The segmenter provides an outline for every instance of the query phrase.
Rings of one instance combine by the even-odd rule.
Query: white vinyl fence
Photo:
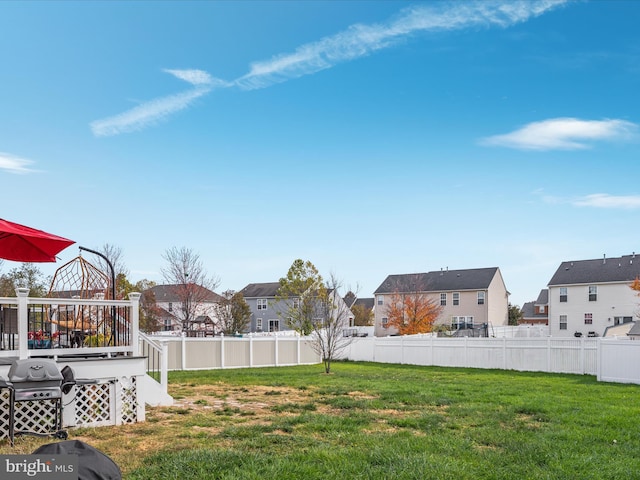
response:
[[[343,354],[341,358],[356,361],[364,361],[432,366],[463,367],[596,375],[599,381],[640,384],[640,341],[630,341],[628,337],[610,339],[600,338],[443,338],[418,335],[414,336],[369,338],[356,338]]]
[[[640,384],[640,342],[627,339],[530,337],[478,338],[442,338],[424,335],[389,337],[354,337],[351,344],[342,352],[341,359],[347,360],[432,366],[459,367],[596,375],[599,381]],[[208,338],[154,338],[155,342],[161,344],[163,353],[162,370],[187,370],[276,366],[304,365],[320,363],[321,359],[312,349],[310,341],[303,337],[287,336],[239,338],[222,337]]]
[[[171,338],[154,337],[153,341],[163,346],[167,354],[166,365],[168,370],[191,370],[295,365],[316,364],[322,361],[313,350],[309,341],[303,337],[291,336],[260,337],[239,338],[231,337],[196,338],[185,337]]]

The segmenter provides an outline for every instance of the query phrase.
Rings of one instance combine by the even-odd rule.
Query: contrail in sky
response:
[[[300,46],[292,53],[277,55],[268,60],[251,63],[248,73],[230,82],[214,78],[202,70],[164,70],[168,73],[191,84],[193,88],[186,91],[152,100],[120,114],[92,122],[90,126],[95,136],[109,136],[139,130],[165,119],[172,114],[187,108],[197,99],[209,93],[214,89],[235,87],[245,90],[259,89],[331,68],[339,64],[357,59],[394,45],[411,35],[424,32],[449,31],[481,26],[505,28],[528,20],[564,4],[570,0],[504,0],[500,1],[480,0],[471,2],[451,2],[413,6],[402,10],[386,22],[368,25],[356,24],[349,26],[346,30]]]

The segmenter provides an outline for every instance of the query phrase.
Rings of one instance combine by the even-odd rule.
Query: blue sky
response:
[[[199,253],[208,272],[221,278],[219,290],[243,288],[247,283],[278,281],[297,257],[312,261],[325,277],[333,273],[347,286],[359,287],[359,296],[371,296],[388,274],[499,266],[514,304],[534,300],[562,261],[617,256],[638,250],[640,198],[639,174],[640,1],[506,1],[458,2],[344,1],[264,1],[252,2],[0,2],[0,171],[5,219],[56,233],[93,250],[106,243],[121,247],[133,281],[145,278],[161,282],[162,253],[172,246],[185,246]],[[79,254],[77,246],[63,250],[57,265],[41,265],[46,274]]]

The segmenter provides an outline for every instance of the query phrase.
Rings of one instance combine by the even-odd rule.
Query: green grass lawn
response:
[[[211,478],[240,479],[446,479],[485,478],[508,479],[640,478],[640,386],[598,383],[594,377],[504,371],[424,367],[345,362],[334,364],[332,375],[322,374],[322,365],[311,366],[170,373],[170,392],[177,401],[174,407],[147,409],[147,422],[135,425],[72,430],[69,437],[82,439],[105,452],[121,466],[127,479],[188,479]],[[20,438],[15,447],[26,453],[51,440]],[[0,454],[11,451],[3,444]]]

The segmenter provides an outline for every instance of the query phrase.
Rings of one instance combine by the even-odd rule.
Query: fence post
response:
[[[503,370],[506,370],[507,368],[507,353],[506,340],[506,336],[504,337],[502,337],[503,351]]]
[[[468,338],[470,337],[465,336],[464,339],[464,367],[468,367],[469,366],[468,351]]]
[[[181,367],[182,371],[187,369],[186,364],[186,337],[182,335],[181,340]]]
[[[584,374],[585,356],[585,338],[581,336],[580,343],[581,350],[580,353],[580,374]]]
[[[551,344],[551,337],[547,337],[547,372],[551,372],[552,364]]]
[[[275,350],[274,354],[275,366],[278,366],[278,337],[277,332],[274,337],[274,348]]]
[[[160,382],[163,390],[166,394],[168,391],[168,363],[169,348],[167,343],[163,341],[160,343],[161,349],[161,361]]]
[[[249,337],[249,367],[253,367],[253,363],[254,353],[253,351],[254,347],[253,335],[250,332]]]
[[[18,337],[19,359],[25,359],[29,357],[28,346],[28,334],[29,330],[28,319],[28,308],[27,299],[29,292],[29,288],[20,287],[15,289],[18,299],[18,309],[17,313],[18,329]]]
[[[225,369],[225,350],[224,337],[224,333],[220,333],[220,344],[221,342],[220,349],[220,364],[221,368]]]

